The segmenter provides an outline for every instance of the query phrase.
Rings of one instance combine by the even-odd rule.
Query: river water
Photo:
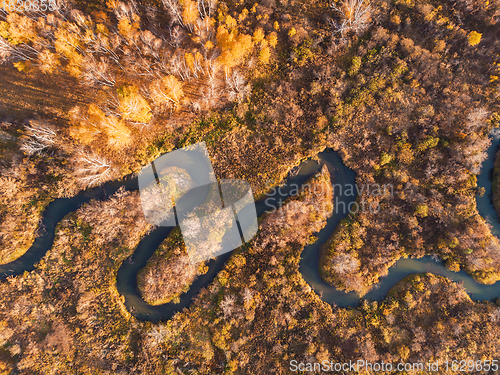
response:
[[[190,305],[194,296],[204,287],[210,284],[232,253],[226,253],[208,262],[209,271],[195,280],[189,290],[181,296],[179,304],[172,303],[156,306],[149,305],[142,299],[137,287],[137,275],[160,244],[169,234],[172,228],[159,227],[142,239],[130,259],[122,263],[117,275],[117,289],[125,298],[125,304],[129,311],[140,320],[149,320],[154,321],[167,320],[177,312]],[[82,192],[73,198],[57,199],[48,205],[42,217],[38,236],[29,250],[22,256],[13,262],[0,266],[0,279],[33,270],[36,264],[52,246],[56,225],[64,217],[92,199],[105,199],[117,191],[121,186],[130,191],[138,189],[137,178],[126,177],[124,180],[107,183],[101,187]],[[429,272],[446,277],[456,282],[462,282],[465,288],[472,298],[478,300],[494,300],[500,296],[500,282],[488,286],[478,283],[464,271],[454,272],[448,271],[441,262],[428,256],[418,259],[402,259],[389,269],[389,273],[363,298],[378,301],[382,300],[396,283],[411,274]],[[320,248],[328,239],[338,224],[346,215],[343,209],[328,218],[326,226],[315,236],[319,239],[303,250],[300,266],[300,271],[304,279],[321,297],[323,301],[343,307],[356,307],[360,302],[359,296],[354,293],[345,293],[325,283],[319,275]],[[275,189],[273,194],[256,203],[258,216],[271,208],[266,202],[266,198],[285,199],[294,185],[301,185],[318,172],[324,163],[331,173],[333,183],[345,186],[355,184],[355,173],[344,165],[338,154],[332,151],[325,151],[318,155],[319,161],[308,160],[300,164],[298,172],[288,179],[281,189]],[[495,154],[500,145],[500,140],[494,140],[488,150],[488,156],[478,177],[478,185],[485,188],[485,195],[477,197],[478,211],[490,225],[494,234],[500,237],[500,222],[492,205],[492,173]],[[347,206],[356,200],[356,196],[344,196],[336,197]]]

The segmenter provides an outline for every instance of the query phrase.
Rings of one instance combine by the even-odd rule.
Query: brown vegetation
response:
[[[379,213],[361,212],[344,221],[336,231],[323,253],[322,272],[325,280],[337,286],[363,294],[400,257],[438,254],[453,269],[465,269],[481,282],[492,283],[500,278],[499,243],[477,212],[474,198],[477,191],[476,177],[489,145],[488,134],[497,116],[498,106],[497,87],[486,78],[496,63],[497,42],[481,40],[491,47],[480,52],[470,47],[466,37],[467,24],[451,21],[451,14],[461,14],[462,8],[449,9],[447,3],[435,8],[431,5],[406,7],[396,4],[391,14],[406,18],[405,26],[394,24],[394,17],[381,16],[377,26],[372,29],[371,37],[352,49],[344,72],[323,64],[318,68],[320,77],[337,76],[337,80],[318,80],[319,91],[331,90],[322,97],[332,105],[329,110],[333,120],[327,140],[342,156],[347,165],[356,171],[358,185],[389,184],[394,187],[394,194],[371,196],[365,192],[359,198],[367,202],[378,202],[381,208]],[[474,13],[475,22],[483,22],[484,30],[490,30],[490,11]],[[434,44],[428,39],[427,31],[432,29]],[[492,28],[490,33],[482,33],[493,39]],[[438,48],[438,41],[447,41]]]
[[[79,189],[133,172],[163,152],[205,140],[218,177],[247,179],[257,195],[279,180],[300,160],[332,146],[356,173],[358,184],[392,184],[394,195],[370,196],[366,191],[358,198],[380,204],[381,212],[353,214],[340,224],[323,252],[322,275],[332,284],[363,293],[400,257],[438,254],[453,269],[465,269],[482,282],[490,283],[500,278],[499,244],[475,209],[476,175],[485,156],[488,133],[499,117],[499,1],[387,2],[334,2],[265,1],[250,3],[164,0],[163,14],[150,5],[112,1],[89,12],[76,11],[75,3],[49,15],[0,13],[0,55],[24,73],[2,75],[0,89],[11,88],[34,99],[24,102],[8,92],[1,101],[23,108],[1,111],[30,118],[41,102],[31,85],[42,87],[48,103],[40,111],[41,124],[18,121],[1,125],[0,260],[7,261],[18,257],[31,243],[41,209],[55,197],[74,195]],[[82,372],[109,373],[289,373],[288,361],[380,359],[390,361],[498,358],[497,307],[490,303],[473,303],[457,285],[429,274],[407,279],[382,303],[366,303],[357,309],[341,309],[324,304],[299,275],[298,266],[302,248],[327,217],[314,206],[321,200],[331,203],[331,195],[313,198],[309,194],[287,203],[286,208],[262,219],[259,237],[232,256],[215,281],[188,308],[163,324],[140,323],[128,314],[115,288],[116,269],[150,228],[143,220],[137,194],[119,194],[110,201],[90,204],[60,222],[56,242],[35,271],[0,283],[0,372],[16,368],[19,373]],[[61,100],[47,84],[52,78],[63,93],[76,76],[90,96]],[[47,123],[57,135],[41,140],[38,125]],[[157,269],[168,270],[176,264],[167,263]],[[52,121],[55,114],[65,121]]]
[[[500,150],[495,156],[493,175],[492,187],[493,201],[497,215],[498,216],[500,212]]]
[[[15,363],[15,367],[22,373],[51,373],[56,369],[64,372],[76,367],[79,371],[98,371],[102,373],[109,373],[117,368],[117,363],[125,363],[133,351],[133,329],[130,323],[130,316],[121,301],[121,297],[116,290],[116,273],[121,262],[129,256],[141,238],[150,228],[143,218],[139,194],[120,191],[105,202],[92,202],[67,217],[58,225],[54,246],[40,262],[34,272],[10,278],[1,284],[0,319],[2,352],[7,354],[7,364]]]
[[[269,41],[276,37],[273,31],[264,32],[261,28],[259,39],[246,33],[241,17],[234,18],[222,8],[215,15],[216,1],[187,1],[167,0],[164,4],[171,17],[167,20],[159,13],[151,12],[143,5],[133,2],[108,1],[99,13],[85,14],[69,5],[51,13],[18,13],[7,10],[0,13],[0,62],[12,62],[19,69],[30,75],[40,71],[48,75],[56,75],[65,72],[98,93],[98,100],[90,105],[80,105],[76,102],[69,119],[73,125],[68,132],[63,128],[63,133],[71,137],[75,150],[80,143],[96,154],[109,159],[124,172],[132,170],[136,172],[144,161],[140,154],[156,137],[168,134],[181,125],[186,124],[196,116],[218,108],[230,101],[241,101],[248,93],[246,78],[241,69],[249,60],[256,59],[264,52],[266,63],[270,58]]]
[[[199,264],[192,264],[187,253],[180,231],[177,227],[160,246],[149,260],[146,266],[138,273],[138,287],[144,299],[148,304],[155,305],[159,305],[173,301],[178,302],[181,295],[188,290],[197,276],[203,273],[208,269],[203,263]]]
[[[100,373],[171,373],[193,369],[202,374],[229,373],[288,373],[290,360],[307,361],[331,360],[341,362],[352,360],[414,361],[491,358],[498,356],[499,344],[495,328],[498,320],[498,307],[490,303],[473,303],[459,286],[434,275],[413,276],[396,287],[383,303],[364,303],[359,309],[343,309],[323,303],[303,280],[298,269],[303,244],[324,225],[332,200],[332,190],[328,172],[323,172],[308,183],[310,189],[288,202],[278,211],[265,217],[258,235],[248,247],[234,254],[212,284],[200,293],[191,306],[165,323],[154,324],[139,322],[129,315],[115,287],[116,271],[149,227],[142,218],[138,194],[119,192],[108,201],[91,203],[65,218],[58,227],[55,243],[34,272],[11,278],[0,285],[0,343],[5,349],[0,357],[1,369],[16,368],[19,373],[85,371]]]
[[[263,32],[261,38],[253,40],[239,20],[221,9],[215,19],[216,1],[188,2],[182,6],[175,1],[169,2],[183,14],[166,20],[158,13],[150,14],[142,4],[111,1],[100,11],[86,15],[69,3],[55,12],[22,14],[2,9],[0,13],[0,62],[11,62],[20,71],[15,73],[11,67],[3,67],[0,87],[5,89],[0,102],[0,113],[27,119],[35,117],[55,134],[41,140],[32,126],[14,120],[8,128],[8,136],[19,136],[19,147],[3,160],[2,177],[9,179],[5,186],[6,195],[2,195],[1,216],[9,216],[1,223],[0,262],[5,263],[22,255],[32,242],[40,211],[54,198],[73,195],[80,189],[94,186],[138,170],[147,162],[173,147],[170,137],[179,135],[175,131],[199,115],[221,107],[229,101],[242,101],[249,93],[247,79],[239,67],[258,55],[277,36],[273,31]],[[158,139],[164,140],[160,148],[154,146]],[[14,185],[18,192],[12,193]]]

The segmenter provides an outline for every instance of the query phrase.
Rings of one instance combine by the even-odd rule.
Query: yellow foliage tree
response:
[[[248,9],[244,8],[241,13],[238,17],[238,21],[240,22],[246,19],[249,13]]]
[[[27,43],[36,39],[37,37],[37,33],[34,22],[30,18],[26,17],[14,12],[7,15],[8,33],[8,41],[14,45],[17,45],[23,43]]]
[[[244,34],[239,34],[235,28],[230,32],[222,25],[218,27],[216,37],[218,46],[221,48],[221,54],[218,59],[221,64],[228,69],[230,69],[239,64],[248,53],[252,51],[253,47],[252,36]]]
[[[107,141],[108,145],[116,149],[120,149],[127,146],[131,144],[132,140],[131,133],[130,129],[127,127],[123,121],[113,116],[106,116],[102,122],[101,125],[108,138]]]
[[[192,53],[186,52],[185,55],[185,60],[187,65],[192,72],[194,72],[195,69],[194,64],[195,63],[195,59]]]
[[[7,375],[12,373],[13,371],[12,365],[2,359],[1,361],[0,359],[0,375]]]
[[[60,62],[56,54],[53,53],[46,49],[44,50],[38,54],[38,61],[40,70],[44,73],[52,73],[60,64]]]
[[[155,106],[167,108],[178,107],[181,99],[184,95],[182,84],[176,77],[172,75],[167,76],[153,81],[149,88],[151,98]]]
[[[29,64],[24,61],[20,61],[13,63],[13,65],[17,70],[21,72],[30,70],[29,69]]]
[[[151,108],[145,99],[140,95],[137,87],[125,85],[118,89],[118,93],[120,97],[120,101],[119,110],[124,120],[129,120],[134,122],[143,123],[147,123],[151,120],[152,116]]]
[[[470,46],[474,46],[480,43],[482,36],[482,34],[475,31],[473,31],[469,34],[469,38],[468,41]]]
[[[77,50],[81,49],[81,41],[78,35],[69,31],[65,27],[61,27],[56,30],[54,34],[56,38],[55,45],[56,52],[64,56],[70,60],[73,59],[75,54],[78,54]]]
[[[212,42],[211,41],[207,41],[204,46],[207,51],[211,50],[214,46]]]
[[[92,104],[91,104],[85,113],[83,113],[80,107],[73,108],[70,112],[71,125],[69,129],[70,136],[82,144],[87,145],[93,142],[96,136],[101,132],[97,126],[104,119],[105,115],[99,108]]]
[[[139,26],[140,26],[138,22],[132,22],[127,18],[123,18],[119,21],[118,25],[118,29],[120,34],[127,38],[131,39],[138,32]]]
[[[182,16],[183,23],[187,25],[191,25],[195,24],[199,16],[199,14],[196,2],[191,0],[184,0]]]
[[[4,21],[0,21],[0,37],[1,37],[8,40],[9,38],[9,25],[8,23]]]
[[[93,104],[90,104],[88,108],[89,121],[96,123],[99,123],[104,119],[105,115],[103,111],[100,108]]]
[[[271,55],[270,48],[268,47],[263,47],[259,53],[259,61],[263,63],[263,64],[267,64],[269,61]]]
[[[114,116],[106,115],[100,108],[93,104],[90,104],[85,112],[82,112],[81,108],[75,107],[70,113],[72,124],[70,128],[70,136],[75,139],[81,144],[88,145],[95,141],[98,134],[106,134],[108,145],[116,149],[120,149],[131,144],[132,140],[131,131],[122,120]]]
[[[196,52],[195,55],[195,60],[201,63],[204,61],[204,57],[203,56],[200,52]]]
[[[226,18],[225,23],[229,30],[233,29],[237,26],[237,22],[236,19],[235,19],[229,15],[227,15]]]
[[[110,31],[109,30],[104,24],[98,23],[96,26],[96,33],[99,34],[104,37],[108,37],[110,35]]]
[[[83,57],[78,51],[82,49],[82,42],[77,34],[69,31],[65,27],[61,27],[56,30],[54,34],[56,38],[55,45],[56,52],[64,56],[68,59],[68,63],[66,69],[71,76],[75,77],[79,77],[81,73],[81,69]]]
[[[261,43],[265,36],[263,31],[261,28],[257,28],[259,29],[256,29],[253,35],[253,42],[256,44]]]
[[[268,35],[267,39],[270,46],[274,48],[277,44],[278,40],[277,34],[276,32],[272,32],[272,33]]]

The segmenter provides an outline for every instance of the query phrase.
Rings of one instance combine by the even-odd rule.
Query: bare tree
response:
[[[55,142],[56,133],[50,125],[42,123],[31,123],[31,126],[26,126],[26,135],[23,139],[20,149],[30,155],[38,153],[54,144]]]
[[[187,80],[191,78],[191,71],[189,67],[187,65],[184,57],[178,54],[177,54],[171,59],[170,64],[170,70],[173,74],[178,76],[183,80]]]
[[[92,24],[88,21],[90,21],[90,17],[86,17],[82,12],[76,9],[72,9],[70,13],[70,17],[81,27],[85,29],[90,29],[89,25]]]
[[[214,36],[214,29],[212,25],[211,18],[207,17],[203,18],[198,18],[196,22],[196,27],[197,33],[203,41],[212,40]]]
[[[216,59],[216,57],[213,57],[207,60],[208,66],[206,75],[207,73],[208,75],[210,80],[215,80],[217,75],[220,70],[221,65],[220,64]]]
[[[108,56],[123,72],[124,68],[121,64],[120,56],[117,54],[124,51],[121,48],[122,39],[117,35],[109,37],[110,38],[104,36],[100,33],[94,33],[92,29],[88,29],[84,36],[83,40],[86,46],[85,53],[93,55],[98,54],[103,54]]]
[[[149,77],[153,77],[157,74],[153,64],[141,54],[137,55],[129,54],[126,59],[128,66],[128,71],[136,76]]]
[[[201,17],[203,19],[208,17],[209,18],[211,17],[216,8],[217,2],[216,0],[198,0],[198,10]]]
[[[89,187],[102,184],[110,178],[113,169],[111,163],[103,157],[83,151],[76,156],[75,161],[76,167],[75,172],[81,184],[87,187]]]
[[[143,48],[144,52],[147,56],[152,56],[155,60],[159,60],[161,55],[160,55],[163,45],[163,40],[157,37],[152,33],[149,30],[141,32],[140,37],[143,44]]]
[[[149,347],[155,347],[161,344],[165,339],[168,335],[169,332],[167,326],[162,324],[161,324],[153,326],[150,331],[148,331],[146,336],[147,340],[146,341],[146,345]]]
[[[139,10],[135,1],[131,0],[132,1],[127,1],[127,3],[121,2],[119,1],[115,3],[116,5],[113,9],[114,12],[117,18],[120,20],[124,18],[128,18],[132,20],[135,18],[137,18],[137,14],[139,14]]]
[[[205,71],[208,78],[207,82],[207,86],[201,90],[200,94],[202,97],[202,102],[206,108],[213,108],[216,104],[218,99],[222,95],[222,91],[220,81],[217,77],[220,71],[220,64],[214,59],[207,60],[207,68]]]
[[[487,125],[487,121],[491,113],[484,107],[479,107],[472,110],[467,116],[467,120],[464,127],[464,131],[467,133],[475,132],[475,131],[479,130]]]
[[[198,78],[198,72],[204,75],[205,73],[204,67],[202,62],[203,56],[202,58],[201,54],[197,53],[195,56],[193,63],[194,63],[193,70],[193,72],[196,78]]]
[[[253,295],[251,290],[249,288],[245,288],[243,291],[243,301],[245,306],[246,306],[250,305],[253,299]]]
[[[0,63],[22,61],[26,61],[34,59],[37,55],[38,51],[32,47],[24,43],[14,46],[10,44],[7,40],[0,36]]]
[[[189,107],[192,112],[200,112],[202,108],[201,109],[201,105],[200,101],[191,101],[193,102],[189,103]]]
[[[227,318],[232,315],[233,312],[235,307],[235,297],[231,295],[226,295],[223,300],[222,302],[221,300],[220,306],[225,318]]]
[[[184,25],[182,17],[182,10],[177,0],[162,0],[162,2],[172,18],[172,23],[177,23],[181,25],[181,26],[185,26]]]
[[[98,107],[107,115],[116,117],[121,119],[122,115],[119,110],[120,105],[120,101],[118,95],[115,91],[113,91],[107,96],[106,100],[103,105]]]
[[[246,83],[245,79],[242,74],[235,70],[230,74],[226,75],[226,89],[228,94],[229,100],[241,102],[250,92],[250,87]]]
[[[161,55],[157,62],[157,69],[167,74],[171,74],[170,63],[170,56],[167,50],[164,50]]]
[[[183,38],[183,34],[180,27],[178,26],[174,26],[169,29],[170,39],[169,44],[170,44],[176,48],[178,48]]]
[[[334,270],[338,273],[342,275],[353,273],[360,265],[359,260],[349,254],[342,254],[332,258],[331,262]]]
[[[105,57],[101,57],[99,62],[96,60],[92,54],[87,54],[84,59],[84,61],[82,73],[82,77],[84,81],[91,85],[100,85],[113,87],[116,82],[115,79],[110,71],[109,66],[109,60]]]
[[[363,31],[368,27],[370,20],[371,7],[366,4],[365,0],[344,0],[338,5],[332,2],[331,7],[336,12],[340,13],[342,20],[340,24],[334,21],[332,23],[336,33],[340,33],[343,38],[347,32],[353,31],[355,33]]]

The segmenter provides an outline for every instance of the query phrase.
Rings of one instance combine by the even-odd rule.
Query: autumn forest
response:
[[[500,282],[500,239],[490,216],[500,217],[500,152],[496,158],[500,130],[500,0],[128,0],[0,1],[0,374],[296,374],[290,364],[332,362],[440,363],[439,372],[406,368],[405,374],[453,374],[452,361],[474,362],[468,373],[494,373],[493,361],[500,357],[500,299],[477,300],[465,285],[431,272],[416,272],[396,282],[381,300],[363,298],[388,277],[399,260],[432,256],[442,268],[467,277],[480,288]],[[143,319],[120,290],[119,270],[133,263],[138,250],[159,231],[145,219],[139,191],[132,186],[142,168],[166,153],[204,141],[218,179],[247,180],[257,203],[264,200],[270,189],[300,175],[306,159],[320,165],[303,182],[303,188],[272,211],[259,215],[256,237],[220,260],[191,264],[180,228],[166,231],[130,284],[143,304],[156,308],[181,306],[167,319]],[[391,186],[377,194],[361,188],[353,199],[379,208],[339,214],[335,184],[342,182],[341,172],[321,163],[324,151],[340,156],[344,170],[354,173],[357,186]],[[302,272],[302,250],[317,243],[319,263],[315,270],[326,288],[355,293],[360,302],[350,308],[326,301]],[[495,164],[486,189],[478,182],[488,160]],[[338,216],[339,222],[320,246],[317,234]],[[483,214],[480,198],[491,201],[491,215]],[[355,373],[377,373],[369,368]],[[328,373],[323,368],[310,373]]]

